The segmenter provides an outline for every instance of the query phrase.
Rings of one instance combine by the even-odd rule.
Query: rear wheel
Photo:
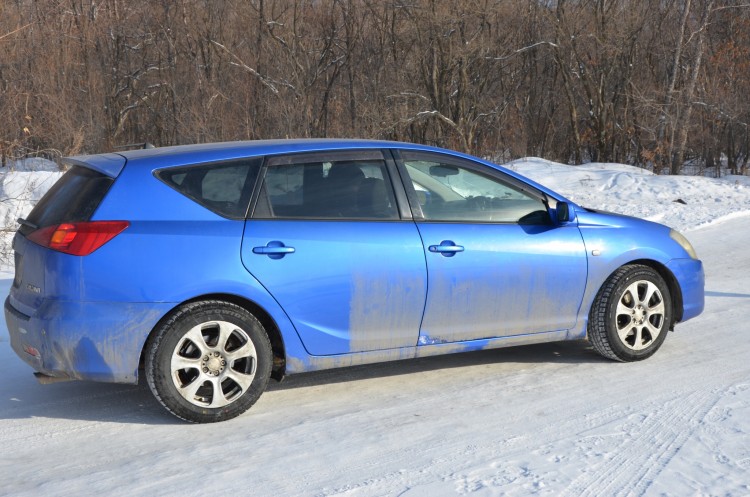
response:
[[[183,305],[165,322],[158,327],[148,345],[146,357],[146,377],[153,393],[166,409],[176,416],[191,422],[202,423],[227,420],[240,415],[252,406],[266,388],[270,375],[272,363],[271,345],[262,325],[250,312],[236,305],[220,301],[204,301]]]
[[[628,265],[620,268],[607,280],[600,290],[591,308],[588,327],[588,336],[595,350],[604,357],[620,361],[634,361],[644,359],[654,354],[662,344],[672,321],[672,302],[668,287],[659,273],[649,267],[640,265]]]

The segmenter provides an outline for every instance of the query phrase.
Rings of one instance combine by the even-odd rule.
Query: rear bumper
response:
[[[54,376],[51,372],[45,371],[42,358],[40,351],[44,349],[45,342],[41,333],[30,333],[29,331],[31,318],[17,310],[10,304],[10,297],[6,298],[4,307],[6,323],[8,328],[11,347],[18,356],[38,372]]]
[[[123,383],[137,383],[138,370],[142,348],[149,333],[165,313],[169,311],[174,304],[91,302],[80,302],[44,301],[32,316],[28,316],[15,309],[9,297],[5,302],[5,315],[12,347],[16,354],[36,371],[52,377]]]
[[[683,306],[683,313],[680,321],[685,321],[699,315],[704,310],[705,302],[705,279],[703,266],[701,260],[687,259],[673,259],[666,265],[675,277],[681,289]]]

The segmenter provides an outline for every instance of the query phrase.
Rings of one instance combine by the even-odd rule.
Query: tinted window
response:
[[[254,218],[336,218],[359,219],[399,219],[392,189],[387,175],[385,162],[381,160],[342,160],[338,161],[293,163],[268,166]]]
[[[405,158],[404,162],[425,219],[439,221],[488,222],[535,224],[545,224],[549,222],[548,212],[543,201],[513,185],[491,176],[482,174],[457,162],[450,161],[430,160],[420,155],[410,160],[408,154],[404,154]]]
[[[29,222],[39,227],[44,227],[63,223],[84,222],[89,220],[101,202],[114,180],[98,172],[79,166],[74,166],[63,175],[42,198],[27,217]],[[22,224],[20,231],[24,234],[34,230],[30,227]]]
[[[259,158],[228,163],[216,163],[194,166],[165,169],[157,172],[156,176],[168,185],[205,207],[223,216],[231,218],[244,218],[258,173],[261,161]]]

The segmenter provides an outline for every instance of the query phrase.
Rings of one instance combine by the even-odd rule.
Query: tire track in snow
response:
[[[722,392],[717,389],[703,389],[671,400],[661,407],[648,414],[641,424],[642,429],[630,428],[624,432],[624,439],[611,458],[606,458],[576,478],[561,495],[584,497],[606,495],[616,496],[623,495],[643,495],[659,473],[663,470],[685,442],[700,425],[711,410],[721,400]]]
[[[656,411],[666,397],[661,397],[658,403],[642,398],[636,394],[625,397],[627,406],[624,411],[622,405],[611,406],[591,412],[591,406],[582,403],[573,411],[567,411],[565,419],[549,423],[542,429],[530,434],[524,432],[512,433],[499,440],[486,437],[480,429],[473,433],[474,438],[466,440],[466,444],[457,449],[455,440],[448,437],[426,449],[422,447],[407,448],[394,454],[390,449],[362,464],[352,464],[348,470],[352,475],[363,471],[369,475],[377,474],[381,468],[408,467],[408,472],[383,471],[381,476],[371,476],[366,479],[329,489],[316,495],[326,497],[385,487],[389,489],[380,493],[389,494],[399,482],[409,481],[411,489],[433,483],[436,478],[444,482],[453,482],[464,489],[462,493],[469,493],[484,487],[473,478],[466,476],[462,471],[471,469],[477,459],[497,461],[504,461],[527,457],[528,453],[539,448],[538,440],[548,440],[545,446],[554,447],[557,442],[569,439],[571,433],[583,433],[605,427],[645,409]],[[516,427],[526,414],[510,418],[497,420]],[[413,461],[423,459],[425,452],[436,454],[428,463],[415,467]],[[667,398],[669,403],[678,403],[685,398],[682,392],[675,392]],[[557,380],[552,378],[541,385],[534,385],[538,389],[553,388]],[[528,477],[528,469],[504,467],[501,471],[518,469]],[[489,472],[498,473],[497,465],[493,465]],[[432,403],[422,400],[414,405]]]
[[[619,404],[591,412],[590,404],[580,403],[575,410],[568,410],[564,419],[554,419],[543,428],[533,433],[511,433],[499,440],[486,439],[478,429],[459,450],[455,440],[445,439],[426,450],[422,447],[397,452],[389,451],[365,464],[353,464],[353,475],[364,469],[370,478],[326,490],[316,495],[325,496],[357,494],[391,494],[399,488],[408,490],[433,485],[436,480],[454,484],[456,493],[472,493],[490,487],[503,487],[511,493],[519,491],[519,485],[533,485],[542,480],[566,495],[642,495],[708,415],[724,394],[709,377],[692,383],[696,389],[687,392],[683,389],[660,393],[657,397],[643,396],[639,388],[623,395]],[[560,450],[562,459],[570,457],[566,451],[597,435],[585,434],[611,428],[613,424],[622,427],[616,435],[625,439],[613,450],[604,450],[610,457],[591,465],[593,470],[578,476],[572,483],[548,474],[537,475],[535,467],[512,466],[512,461],[528,459],[529,453],[553,454]],[[438,454],[427,463],[415,467],[413,460],[425,459],[425,452]],[[494,461],[491,465],[477,469],[476,460]],[[521,415],[506,419],[509,425],[518,426]],[[582,467],[588,463],[585,454],[576,458]],[[552,380],[535,388],[554,387]],[[411,468],[407,471],[393,472],[393,467]],[[381,467],[392,470],[377,476]],[[645,417],[634,425],[635,416]],[[540,450],[539,440],[546,442]]]

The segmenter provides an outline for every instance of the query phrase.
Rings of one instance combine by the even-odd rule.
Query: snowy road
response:
[[[295,376],[273,386],[248,413],[230,422],[200,426],[183,424],[168,414],[153,400],[147,388],[75,382],[41,386],[10,349],[6,329],[0,327],[0,494],[9,496],[88,495],[258,495],[434,496],[439,495],[750,495],[750,217],[739,217],[688,233],[707,267],[707,304],[705,314],[676,328],[656,355],[643,363],[619,364],[603,360],[581,342],[521,347]],[[5,279],[0,289],[4,295],[11,280]]]

